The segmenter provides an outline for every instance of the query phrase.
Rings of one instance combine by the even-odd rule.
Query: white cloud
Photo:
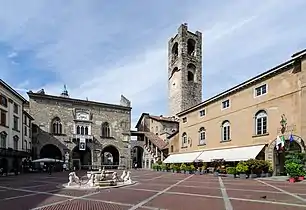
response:
[[[47,73],[52,72],[58,80],[31,86],[31,82],[15,85],[20,89],[26,88],[35,89],[45,88],[46,93],[58,95],[62,90],[63,85],[67,84],[69,92],[73,97],[108,102],[119,102],[121,93],[132,100],[134,117],[142,112],[166,110],[155,107],[158,100],[166,103],[167,79],[167,40],[175,34],[179,25],[183,22],[188,22],[191,30],[198,30],[203,32],[203,88],[205,96],[209,96],[238,82],[265,70],[266,65],[278,65],[271,61],[262,66],[250,58],[255,55],[260,54],[276,46],[278,50],[289,52],[296,49],[300,40],[305,37],[305,30],[297,27],[305,19],[306,15],[297,16],[296,11],[305,2],[298,0],[293,2],[270,0],[264,4],[247,1],[238,1],[220,4],[214,3],[209,4],[200,1],[190,4],[185,8],[176,13],[174,8],[165,9],[155,10],[155,22],[150,16],[139,18],[134,10],[126,12],[124,8],[120,8],[123,12],[111,12],[104,8],[97,10],[96,3],[77,1],[64,4],[60,1],[31,1],[26,3],[16,2],[6,5],[0,9],[0,26],[4,32],[0,36],[0,41],[10,45],[14,52],[30,50],[34,54],[33,58],[37,66]],[[244,66],[236,69],[237,63],[248,58],[254,67],[246,70]],[[283,53],[278,53],[273,62],[279,61],[286,58]],[[227,79],[226,85],[221,86],[214,84]],[[291,48],[287,48],[282,42],[291,42]],[[145,21],[155,23],[150,25]],[[229,77],[236,74],[236,78]],[[26,78],[27,82],[32,78]],[[290,22],[285,20],[291,18]]]

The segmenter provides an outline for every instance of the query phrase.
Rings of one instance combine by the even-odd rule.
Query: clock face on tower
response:
[[[76,114],[77,121],[78,120],[89,120],[89,115],[86,113],[82,113],[80,112]]]

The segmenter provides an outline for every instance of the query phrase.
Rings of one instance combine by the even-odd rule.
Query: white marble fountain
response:
[[[64,188],[81,189],[85,189],[83,190],[89,189],[102,188],[121,187],[135,184],[136,182],[131,180],[131,176],[129,171],[124,170],[121,176],[119,178],[116,171],[108,171],[103,168],[98,171],[88,171],[86,176],[82,177],[81,179],[77,176],[75,172],[73,172],[69,173],[69,181],[67,184],[63,184]]]

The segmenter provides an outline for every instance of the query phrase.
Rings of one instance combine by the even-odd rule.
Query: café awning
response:
[[[166,158],[163,162],[164,163],[188,163],[197,162],[197,158],[201,155],[202,151],[198,152],[193,152],[185,153],[173,154]]]

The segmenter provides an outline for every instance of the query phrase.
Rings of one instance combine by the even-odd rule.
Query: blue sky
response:
[[[232,86],[269,69],[290,58],[291,54],[306,47],[306,12],[306,1],[302,0],[287,1],[283,0],[269,0],[261,1],[239,0],[225,1],[221,0],[211,1],[194,0],[190,1],[160,0],[152,1],[134,0],[128,1],[120,0],[106,1],[98,0],[86,1],[80,0],[54,1],[34,0],[23,1],[11,0],[0,6],[0,77],[6,81],[24,95],[27,90],[37,91],[43,87],[48,94],[60,95],[65,83],[72,97],[112,103],[119,103],[121,93],[132,101],[133,111],[132,117],[134,124],[143,111],[158,115],[162,114],[167,115],[167,42],[176,32],[181,23],[187,22],[191,31],[200,30],[203,34],[203,99],[208,98]]]

